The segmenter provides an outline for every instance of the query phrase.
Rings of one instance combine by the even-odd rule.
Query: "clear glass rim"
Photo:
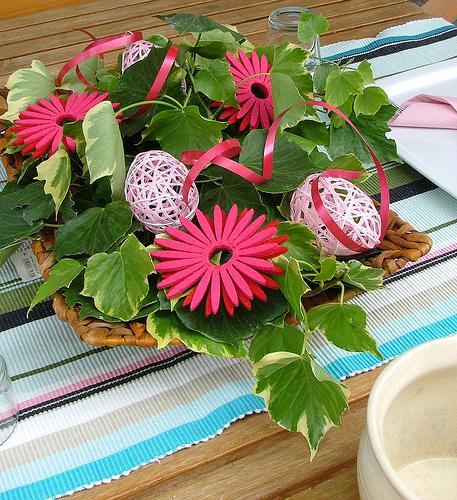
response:
[[[9,382],[10,381],[8,372],[6,362],[2,355],[0,353],[0,382],[7,381]]]
[[[309,9],[302,7],[295,6],[297,7],[282,7],[278,8],[271,12],[268,18],[268,22],[269,26],[273,29],[285,31],[296,31],[299,22],[299,18],[301,13],[306,12],[312,13],[313,11]],[[286,14],[297,14],[297,20],[285,21],[279,17]]]

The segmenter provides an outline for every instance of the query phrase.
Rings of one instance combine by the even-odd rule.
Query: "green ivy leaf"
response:
[[[373,83],[374,79],[372,70],[371,65],[367,60],[365,60],[357,67],[357,71],[359,72],[362,77],[364,85],[369,85]]]
[[[107,101],[103,101],[88,111],[83,121],[82,127],[84,136],[86,143],[86,159],[90,176],[91,183],[100,178],[106,176],[110,176],[110,181],[113,200],[124,200],[124,185],[126,174],[123,143],[119,128],[111,102]]]
[[[285,74],[272,72],[270,76],[271,81],[274,115],[276,117],[282,112],[289,108],[293,108],[286,112],[281,121],[281,129],[292,127],[305,118],[315,116],[315,110],[310,106],[302,106],[303,99],[291,77]]]
[[[363,309],[354,304],[346,304],[330,303],[313,307],[307,314],[309,327],[311,329],[321,331],[326,337],[331,342],[338,347],[347,351],[364,352],[369,352],[382,359],[373,336],[368,331],[366,327],[366,314]]]
[[[12,184],[10,188],[8,185],[0,193],[0,218],[1,222],[0,241],[0,249],[4,249],[9,248],[13,245],[19,244],[26,240],[29,236],[37,232],[43,228],[43,223],[41,219],[32,224],[30,224],[24,220],[22,211],[15,208],[17,204],[17,200],[23,190]]]
[[[319,273],[314,277],[313,281],[322,283],[326,281],[333,279],[337,271],[337,262],[334,258],[330,257],[325,257],[321,260]]]
[[[284,314],[288,309],[287,304],[282,294],[276,291],[266,291],[268,301],[266,303],[255,299],[252,303],[252,308],[250,312],[241,307],[236,308],[234,317],[230,317],[222,306],[217,315],[210,315],[207,319],[204,314],[204,307],[200,306],[192,312],[187,308],[183,308],[180,302],[175,309],[176,313],[184,325],[188,328],[197,332],[214,341],[232,345],[236,348],[241,340],[248,338],[254,335],[264,324],[273,320]]]
[[[293,81],[296,88],[303,98],[312,92],[313,88],[313,80],[310,73],[306,69],[305,64],[309,57],[310,52],[297,45],[288,43],[277,46],[271,46],[257,47],[255,50],[259,57],[265,55],[271,67],[271,74],[283,74],[289,76]]]
[[[278,235],[288,235],[288,240],[284,244],[288,249],[287,257],[297,260],[298,263],[301,269],[316,270],[319,268],[320,264],[321,251],[316,242],[316,237],[309,227],[302,224],[290,221],[282,221],[277,228]]]
[[[147,250],[137,239],[134,235],[129,235],[118,251],[108,254],[99,252],[88,259],[84,280],[84,288],[80,294],[94,298],[96,308],[105,314],[126,321],[130,320],[138,313],[142,301],[146,296],[149,290],[148,277],[153,271],[153,266],[151,258]]]
[[[255,186],[259,191],[271,193],[285,193],[296,189],[304,180],[309,175],[316,171],[308,156],[304,153],[300,147],[295,144],[290,142],[283,136],[278,134],[275,141],[274,158],[274,168],[273,177],[270,181]],[[241,163],[262,175],[263,154],[267,131],[258,129],[250,132],[243,141],[241,153],[239,159]]]
[[[222,131],[228,124],[208,119],[201,117],[198,107],[194,105],[184,107],[182,110],[171,110],[163,111],[155,115],[146,131],[143,134],[143,139],[146,140],[154,139],[158,140],[162,148],[177,158],[180,158],[182,152],[186,150],[206,150],[222,141]]]
[[[228,212],[234,203],[237,205],[239,210],[246,208],[248,209],[253,208],[257,216],[267,211],[262,203],[258,192],[253,184],[243,179],[237,175],[227,171],[221,171],[222,179],[216,184],[205,184],[201,191],[199,207],[204,213],[211,213],[215,205],[219,204],[222,209]]]
[[[356,96],[354,102],[354,109],[356,116],[361,114],[366,115],[373,115],[377,113],[383,105],[390,103],[388,97],[384,90],[378,87],[368,87],[363,89],[362,93]]]
[[[172,27],[176,31],[181,34],[194,33],[201,33],[211,31],[216,29],[221,31],[230,33],[236,41],[241,42],[245,40],[244,36],[236,31],[216,22],[205,16],[187,13],[175,13],[157,17],[164,21]]]
[[[234,36],[229,32],[217,29],[193,35],[199,39],[199,40],[197,45],[187,47],[190,52],[194,52],[203,58],[211,59],[222,58],[225,56],[226,52],[235,53],[241,49],[247,52],[251,51],[253,47],[249,42],[245,41],[241,43],[235,40]],[[197,64],[202,63],[202,59],[198,59]],[[203,68],[207,65],[203,62]]]
[[[63,201],[65,198],[69,189],[71,180],[71,163],[68,154],[65,149],[61,147],[51,156],[49,158],[38,165],[37,170],[38,175],[34,179],[45,181],[44,192],[51,195],[55,205],[55,213],[57,214]]]
[[[118,201],[108,204],[105,208],[95,207],[86,210],[59,228],[56,233],[55,250],[58,259],[65,255],[94,254],[108,250],[114,243],[124,236],[130,227],[132,219],[132,214],[127,202]]]
[[[214,101],[220,101],[235,107],[240,107],[235,97],[235,85],[233,76],[229,70],[229,64],[219,60],[213,60],[207,68],[198,72],[194,79],[194,91],[201,92]]]
[[[14,72],[9,78],[5,86],[10,90],[7,97],[8,110],[0,117],[4,120],[13,121],[18,118],[19,112],[25,109],[29,104],[34,103],[41,97],[45,98],[55,90],[54,78],[41,61],[33,60],[31,64],[31,68],[21,69]]]
[[[306,314],[301,299],[302,297],[310,288],[302,277],[298,261],[293,258],[289,258],[282,256],[276,259],[276,263],[284,270],[284,274],[276,277],[282,293],[285,297],[290,305],[298,321],[304,321]]]
[[[335,63],[325,62],[316,66],[314,72],[313,79],[314,87],[317,92],[323,92],[325,89],[328,75],[335,69]]]
[[[146,326],[147,331],[157,340],[159,349],[169,344],[172,339],[179,339],[187,347],[195,352],[206,353],[214,356],[231,358],[240,357],[245,357],[247,353],[244,342],[240,341],[236,346],[213,341],[198,333],[187,328],[174,313],[166,311],[158,311],[148,316]]]
[[[303,351],[305,337],[303,332],[294,327],[286,325],[282,326],[267,324],[255,335],[251,342],[249,350],[249,356],[252,363],[258,363],[265,355],[275,352],[285,352],[294,353],[300,355]]]
[[[15,204],[15,207],[23,207],[22,210],[23,217],[26,222],[31,225],[38,220],[48,218],[54,211],[55,206],[52,197],[44,192],[44,182],[34,182],[27,185],[18,193]]]
[[[339,156],[333,160],[326,166],[325,170],[336,169],[352,171],[361,172],[361,176],[357,179],[351,181],[357,183],[362,183],[366,181],[371,175],[364,167],[361,161],[353,154],[349,153],[344,155]]]
[[[348,100],[350,96],[361,92],[363,87],[363,79],[359,72],[355,70],[341,71],[338,67],[328,74],[326,82],[325,93],[325,99],[328,103],[338,107],[344,104]]]
[[[40,286],[32,300],[29,308],[28,313],[40,302],[51,296],[60,289],[64,287],[69,287],[72,282],[81,272],[84,268],[84,266],[74,259],[62,259],[53,266],[50,271],[49,279]]]
[[[387,123],[395,112],[395,107],[388,105],[382,107],[375,115],[369,116],[359,116],[351,115],[350,119],[363,135],[373,149],[381,163],[398,160],[396,149],[395,141],[386,137],[386,133],[390,131]],[[349,125],[345,124],[337,129],[331,128],[329,154],[333,157],[339,156],[348,153],[352,153],[365,164],[372,164],[373,161],[365,145]]]
[[[302,355],[294,352],[273,352],[265,356],[253,366],[253,372],[258,381],[253,391],[264,399],[271,417],[277,423],[288,430],[301,432],[308,441],[312,459],[316,454],[320,441],[330,427],[341,425],[341,416],[348,406],[347,401],[349,393],[348,388],[334,379],[314,361],[310,354],[305,351]],[[297,336],[301,334],[297,329]]]
[[[353,110],[354,98],[352,94],[343,105],[339,105],[339,110],[347,116],[350,116]],[[330,114],[331,118],[331,124],[334,128],[338,128],[342,126],[346,123],[344,119],[335,113],[331,112]]]
[[[329,27],[329,23],[327,19],[323,14],[318,14],[309,12],[303,12],[300,17],[300,22],[298,28],[297,35],[299,40],[303,43],[307,43],[313,40],[315,36],[319,35],[326,32]]]
[[[371,291],[379,289],[383,287],[382,281],[384,273],[383,269],[380,269],[367,266],[356,260],[351,260],[347,262],[348,269],[343,279],[344,282],[366,291]]]

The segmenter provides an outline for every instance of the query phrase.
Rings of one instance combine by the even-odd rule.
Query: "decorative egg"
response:
[[[179,218],[181,216],[191,220],[198,206],[199,198],[198,190],[194,182],[190,188],[187,203],[184,202],[182,194],[183,187],[188,171],[185,165],[168,153],[160,150],[151,150],[137,155],[130,166],[125,183],[125,196],[136,219],[142,223],[145,228],[155,234],[162,232],[167,228],[173,227],[177,228],[181,226]]]
[[[323,203],[334,221],[348,237],[356,243],[367,248],[374,248],[379,245],[381,232],[381,219],[371,198],[358,187],[346,180],[338,177],[319,177],[319,192]],[[337,239],[324,224],[313,203],[311,193],[311,185],[313,181],[320,174],[312,174],[294,192],[290,202],[291,220],[308,225],[322,245],[324,250],[328,254],[343,256],[356,254],[357,252],[348,248]]]
[[[127,45],[122,55],[122,73],[129,67],[139,61],[144,59],[149,53],[153,47],[152,43],[146,40],[140,40]]]

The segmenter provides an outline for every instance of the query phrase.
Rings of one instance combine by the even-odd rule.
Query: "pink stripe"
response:
[[[135,370],[146,366],[152,363],[169,359],[175,355],[186,350],[185,346],[173,346],[169,348],[157,351],[155,355],[136,361],[128,365],[120,367],[114,370],[79,381],[69,385],[18,403],[17,406],[20,411],[28,408],[71,393],[78,390],[91,386],[95,384],[113,379],[121,375],[127,374]],[[0,419],[5,418],[0,413]]]

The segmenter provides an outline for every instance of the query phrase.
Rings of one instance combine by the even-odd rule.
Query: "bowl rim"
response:
[[[369,397],[367,407],[367,431],[368,439],[376,461],[397,494],[406,499],[418,498],[413,491],[411,491],[401,479],[391,464],[385,452],[377,425],[378,402],[380,397],[382,397],[385,386],[390,383],[390,379],[397,371],[410,364],[412,360],[420,356],[425,352],[438,348],[442,345],[454,344],[457,349],[457,333],[450,336],[432,340],[419,345],[409,350],[405,353],[401,355],[386,367],[376,380]],[[424,367],[422,376],[437,370],[431,368],[427,365]]]

